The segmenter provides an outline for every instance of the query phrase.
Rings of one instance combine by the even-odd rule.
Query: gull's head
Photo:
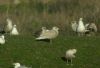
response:
[[[81,20],[83,20],[83,18],[78,19]]]
[[[59,28],[55,26],[51,29],[56,30],[57,30],[58,32]]]
[[[12,64],[16,67],[20,67],[20,63],[14,63]]]
[[[75,54],[77,51],[77,49],[72,49],[72,50]]]
[[[16,25],[13,26],[16,27]]]

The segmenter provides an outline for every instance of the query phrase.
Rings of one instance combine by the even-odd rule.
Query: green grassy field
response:
[[[28,66],[32,66],[34,68],[99,68],[100,66],[99,62],[100,54],[100,38],[98,37],[75,37],[61,36],[57,37],[59,38],[54,39],[52,44],[48,43],[49,42],[37,41],[36,42],[35,37],[26,35],[27,36],[22,36],[22,35],[20,36],[6,36],[6,43],[4,45],[0,45],[0,68],[13,68],[13,67],[12,63],[15,62],[19,62],[24,65]],[[76,57],[73,61],[73,66],[65,64],[67,63],[65,62],[60,58],[63,57],[65,55],[65,51],[71,48],[76,48],[78,50],[76,56]]]
[[[13,67],[12,63],[16,62],[20,62],[22,65],[31,66],[34,68],[100,68],[100,59],[99,61],[100,55],[100,38],[99,36],[87,37],[83,37],[71,36],[72,31],[70,25],[71,27],[71,21],[78,21],[80,17],[83,17],[84,19],[84,23],[88,23],[95,22],[98,28],[98,36],[100,32],[99,27],[100,29],[100,23],[99,25],[100,19],[100,10],[99,12],[100,7],[99,2],[100,4],[100,0],[95,0],[97,1],[91,0],[91,4],[89,0],[66,0],[21,0],[24,1],[29,1],[29,3],[23,2],[21,4],[17,5],[15,5],[9,0],[9,4],[1,4],[1,1],[0,4],[0,24],[3,24],[5,27],[6,22],[6,18],[10,17],[13,22],[13,24],[16,24],[19,32],[19,33],[23,35],[17,36],[5,36],[6,42],[4,45],[0,45],[0,68],[13,68]],[[43,26],[50,28],[50,29],[54,26],[55,26],[59,27],[62,34],[55,39],[54,39],[52,44],[48,43],[50,42],[36,41],[34,36],[31,36],[32,34],[33,33],[42,27]],[[71,48],[75,48],[78,50],[76,54],[76,58],[73,61],[73,66],[69,65],[65,64],[67,63],[61,59],[65,54],[66,50],[70,49]],[[47,3],[44,1],[48,1]],[[3,1],[7,2],[5,0]]]

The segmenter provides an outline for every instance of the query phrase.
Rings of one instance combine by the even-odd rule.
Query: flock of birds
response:
[[[5,28],[5,32],[8,33],[10,33],[12,35],[19,35],[19,33],[17,29],[15,23],[13,26],[12,21],[12,20],[8,18],[7,19],[7,27]]]
[[[5,29],[3,29],[5,30],[0,32],[9,33],[11,35],[19,35],[19,33],[17,29],[15,23],[13,26],[12,21],[12,20],[8,18],[7,19],[7,25]],[[3,33],[0,37],[0,44],[5,44],[5,37]]]
[[[75,20],[71,25],[72,29],[74,32],[78,33],[79,36],[83,35],[82,36],[86,34],[86,33],[97,32],[97,28],[95,24],[96,23],[86,24],[84,25],[83,21],[82,20],[84,19],[80,18],[78,24]],[[42,27],[42,30],[38,37],[37,36],[36,40],[40,40],[49,39],[51,43],[52,41],[52,39],[56,38],[58,36],[59,32],[59,28],[55,26],[53,27],[51,28],[53,29],[47,29],[46,27]],[[12,20],[8,18],[7,19],[7,24],[5,30],[5,32],[10,34],[11,35],[19,35],[19,33],[15,24],[13,26],[12,21]],[[72,66],[72,59],[75,58],[75,55],[77,51],[77,49],[70,49],[68,50],[67,50],[64,57],[65,57],[67,64],[69,64],[69,59]],[[33,68],[31,67],[22,66],[20,63],[14,63],[13,62],[14,68]],[[0,37],[0,44],[5,44],[5,37],[6,36],[2,35]]]
[[[96,33],[97,31],[97,27],[95,23],[88,23],[84,25],[83,18],[80,18],[78,22],[78,23],[75,21],[71,23],[72,30],[77,33],[78,33],[79,36],[88,35],[86,36],[91,36],[92,33]]]

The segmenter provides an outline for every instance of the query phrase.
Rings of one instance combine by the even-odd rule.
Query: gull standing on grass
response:
[[[68,64],[69,64],[69,60],[72,66],[72,59],[75,58],[75,55],[77,51],[77,49],[69,49],[68,51],[67,49],[65,56],[67,63]]]
[[[10,32],[12,29],[13,28],[12,21],[10,18],[6,18],[8,19],[5,21],[7,21],[7,25],[5,29],[6,32]]]
[[[85,29],[84,23],[83,22],[83,18],[80,18],[78,24],[77,31],[79,36],[83,35],[81,36],[83,36],[86,30]]]
[[[36,39],[36,40],[40,40],[49,39],[52,44],[52,39],[56,38],[58,36],[59,32],[58,30],[60,29],[58,27],[54,27],[50,30],[47,30],[41,33],[39,37],[37,38]]]
[[[16,27],[16,25],[13,25],[12,31],[9,33],[12,35],[19,35],[19,33]]]
[[[1,35],[0,38],[0,44],[5,44],[5,39],[4,35]]]
[[[78,23],[77,25],[76,21],[73,21],[71,24],[72,30],[75,32],[77,32]]]

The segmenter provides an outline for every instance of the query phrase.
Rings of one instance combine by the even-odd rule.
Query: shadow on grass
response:
[[[61,57],[61,58],[64,62],[68,62],[66,61],[71,62],[71,60],[69,59],[64,58],[66,57]]]
[[[65,57],[61,57],[62,60],[66,62],[67,62],[67,59]]]
[[[40,40],[35,40],[38,41],[49,42],[50,44],[50,39],[44,39]]]

